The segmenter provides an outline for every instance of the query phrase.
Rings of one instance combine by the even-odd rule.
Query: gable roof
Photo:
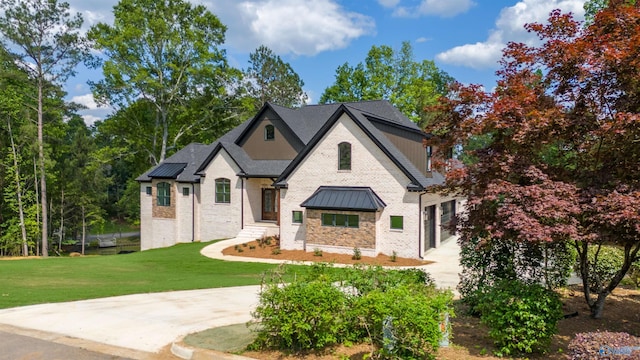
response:
[[[307,145],[289,165],[283,172],[274,184],[277,187],[287,187],[286,181],[288,177],[302,161],[312,150],[343,114],[347,114],[360,128],[394,163],[412,182],[407,185],[407,189],[411,191],[421,191],[432,185],[441,184],[444,182],[444,177],[436,172],[432,172],[432,177],[427,177],[418,169],[411,162],[395,145],[374,126],[370,120],[373,114],[368,111],[363,111],[361,106],[358,108],[350,106],[348,103],[340,104],[338,108],[313,137]],[[418,127],[407,118],[401,115],[401,119],[392,111],[388,111],[382,113],[395,117],[393,122],[404,127],[418,129]],[[379,120],[389,120],[378,117],[375,118]],[[395,108],[385,101],[390,108]],[[376,103],[376,107],[381,106]]]
[[[420,128],[386,100],[357,102],[311,105],[292,109],[269,103],[265,104],[255,116],[228,132],[210,145],[191,144],[165,160],[163,163],[187,163],[182,172],[177,175],[176,180],[183,182],[198,182],[209,164],[222,149],[226,151],[240,169],[238,176],[271,178],[276,179],[273,186],[286,187],[286,179],[329,130],[342,114],[347,114],[363,131],[395,164],[410,180],[407,190],[423,190],[432,185],[444,183],[444,176],[434,171],[430,177],[424,175],[375,125],[381,123],[406,130],[428,137]],[[293,160],[253,160],[240,145],[245,137],[250,134],[270,110],[277,115],[293,136],[304,145],[302,149]],[[135,180],[142,181],[150,181],[154,177],[158,177],[154,167]]]
[[[384,202],[370,187],[348,187],[326,186],[321,186],[307,199],[299,206],[314,209],[342,210],[365,211],[378,211],[387,206]]]

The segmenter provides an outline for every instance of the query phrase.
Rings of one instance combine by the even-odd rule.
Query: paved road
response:
[[[9,329],[5,326],[3,326],[7,331],[0,329],[0,359],[5,360],[66,360],[73,359],[96,360],[133,360],[130,358],[110,354],[111,349],[104,349],[107,353],[86,350],[81,342],[82,341],[69,339],[69,345],[60,343],[49,334],[29,334],[29,336],[19,334],[21,329]]]

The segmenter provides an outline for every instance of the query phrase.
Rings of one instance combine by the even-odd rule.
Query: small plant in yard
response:
[[[318,256],[319,257],[323,256],[323,253],[321,249],[317,248],[316,248],[313,250],[314,256]]]
[[[478,297],[479,302],[476,307],[481,315],[481,321],[489,327],[489,334],[498,348],[495,352],[497,356],[509,356],[522,353],[545,352],[552,336],[557,333],[557,323],[562,317],[562,304],[558,294],[538,284],[530,284],[515,280],[508,280],[499,282],[485,289]]]
[[[360,260],[362,255],[361,256],[361,251],[358,247],[354,247],[353,252],[352,259],[355,260]]]
[[[252,250],[256,249],[256,246],[255,245],[251,245],[250,244],[249,249]]]
[[[395,251],[393,251],[391,256],[390,257],[390,261],[392,262],[396,262],[397,260],[397,252]]]
[[[243,247],[247,247],[248,246],[247,243],[243,243],[242,246]]]
[[[274,255],[278,255],[281,254],[281,250],[278,248],[276,248],[272,250],[272,254]]]

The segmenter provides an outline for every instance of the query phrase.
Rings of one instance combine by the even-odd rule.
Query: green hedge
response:
[[[277,349],[299,351],[323,349],[336,344],[368,342],[374,344],[378,350],[376,355],[382,358],[415,359],[435,358],[438,345],[443,338],[441,328],[445,315],[453,316],[453,294],[449,291],[436,290],[429,276],[421,270],[386,270],[379,267],[358,266],[335,272],[326,265],[315,265],[309,275],[286,284],[279,282],[277,276],[264,285],[259,304],[254,313],[252,323],[258,323],[257,338],[250,348],[259,349]]]

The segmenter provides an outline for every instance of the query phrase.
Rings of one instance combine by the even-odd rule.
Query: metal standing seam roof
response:
[[[345,187],[321,186],[307,199],[299,206],[314,209],[351,210],[364,211],[378,211],[387,206],[383,200],[369,187]]]
[[[187,163],[161,163],[158,167],[148,174],[149,177],[154,178],[168,178],[175,179],[184,169],[187,165]]]

